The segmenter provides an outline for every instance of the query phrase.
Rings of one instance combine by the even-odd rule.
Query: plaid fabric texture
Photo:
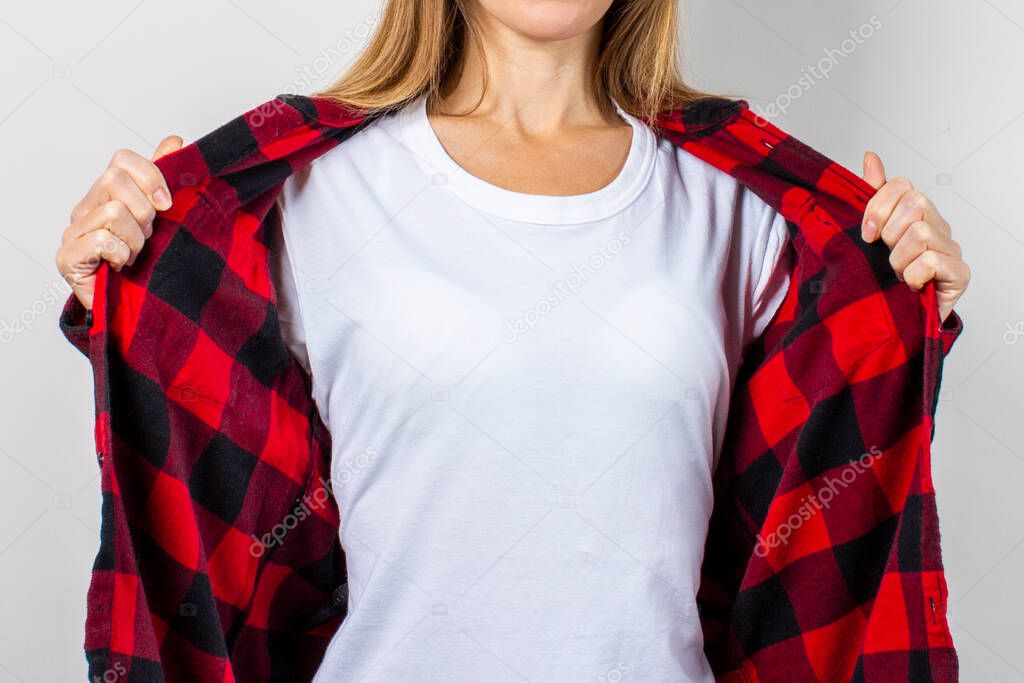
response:
[[[283,95],[258,107],[159,161],[175,203],[157,218],[152,237],[134,265],[118,273],[101,265],[91,322],[72,296],[60,318],[64,334],[90,358],[95,374],[96,440],[102,468],[102,531],[89,592],[85,647],[91,680],[202,682],[309,681],[345,611],[345,560],[337,536],[338,514],[329,490],[330,439],[310,396],[309,379],[292,359],[281,336],[268,266],[268,214],[286,177],[367,125],[370,120],[327,100]],[[872,189],[857,177],[754,115],[743,101],[711,100],[668,114],[654,122],[668,139],[744,183],[788,219],[795,261],[790,292],[772,323],[748,353],[735,388],[727,441],[716,476],[717,493],[699,600],[708,656],[721,681],[953,681],[958,667],[944,613],[946,600],[933,488],[929,467],[934,415],[943,359],[963,327],[955,312],[940,325],[933,284],[917,294],[895,279],[884,243],[864,244],[859,237],[860,219]]]

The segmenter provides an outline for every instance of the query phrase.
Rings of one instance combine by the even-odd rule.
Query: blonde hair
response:
[[[375,33],[364,51],[344,75],[318,95],[369,113],[396,109],[424,94],[435,96],[448,94],[457,82],[463,66],[466,40],[480,41],[481,37],[468,18],[464,0],[388,0]],[[612,99],[631,115],[654,121],[658,114],[711,96],[685,84],[678,70],[677,0],[614,0],[605,17],[599,49],[591,82],[592,90],[607,114],[613,114]]]

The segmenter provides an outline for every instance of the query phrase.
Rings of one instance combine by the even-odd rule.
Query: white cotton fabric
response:
[[[742,352],[773,317],[789,285],[786,221],[737,181],[667,142],[619,108],[634,132],[628,159],[613,182],[593,193],[571,196],[527,195],[497,187],[460,169],[433,133],[423,99],[376,122],[286,181],[279,202],[282,229],[272,252],[283,334],[311,375],[315,403],[333,435],[332,477],[341,513],[340,537],[348,562],[348,612],[315,678],[318,683],[341,681],[713,681],[703,650],[695,597],[712,499],[712,474],[722,442],[731,390]]]

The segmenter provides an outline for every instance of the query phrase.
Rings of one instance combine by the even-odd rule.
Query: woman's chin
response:
[[[586,33],[600,21],[611,3],[606,0],[521,0],[514,2],[497,2],[493,1],[480,3],[502,23],[524,37],[537,42],[552,42],[568,40]]]

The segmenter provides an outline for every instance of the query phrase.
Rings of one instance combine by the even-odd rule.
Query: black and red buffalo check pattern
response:
[[[345,559],[337,536],[338,514],[327,488],[331,442],[310,397],[308,378],[288,353],[279,329],[268,261],[271,208],[286,177],[367,125],[371,119],[324,99],[281,95],[157,162],[172,191],[173,207],[158,216],[153,236],[135,264],[119,273],[101,266],[91,321],[72,297],[62,313],[62,330],[91,360],[95,373],[96,439],[102,470],[102,533],[89,593],[85,645],[91,680],[202,682],[309,681],[345,610]],[[748,352],[735,388],[727,441],[717,473],[717,493],[699,600],[709,659],[720,681],[951,681],[957,679],[957,662],[945,616],[946,594],[930,468],[930,447],[942,362],[962,327],[955,312],[941,325],[933,285],[915,293],[895,278],[885,245],[860,241],[859,224],[872,189],[853,174],[754,115],[743,101],[709,100],[665,115],[655,122],[668,140],[742,181],[788,219],[795,259],[790,293],[770,326]],[[291,527],[282,543],[260,541],[282,524]]]

